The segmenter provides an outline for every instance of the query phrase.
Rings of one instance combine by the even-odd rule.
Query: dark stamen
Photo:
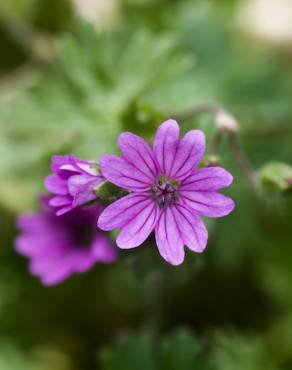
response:
[[[169,179],[165,176],[160,176],[156,181],[150,191],[151,194],[156,201],[160,208],[164,208],[168,205],[177,202],[179,199],[179,195],[178,191],[179,185],[178,181],[171,179]]]

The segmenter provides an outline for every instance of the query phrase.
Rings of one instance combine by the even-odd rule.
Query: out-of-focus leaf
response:
[[[268,358],[262,343],[258,337],[246,337],[230,333],[221,333],[217,335],[212,353],[209,360],[210,364],[210,369],[215,370],[276,370],[276,367],[272,365]]]
[[[0,4],[0,14],[3,19],[7,22],[10,22],[15,20],[19,20],[27,19],[31,18],[33,12],[33,8],[35,5],[37,0],[3,0]]]
[[[73,8],[70,0],[2,0],[0,3],[0,18],[8,29],[13,32],[16,32],[19,42],[26,41],[21,38],[27,35],[21,35],[22,30],[32,35],[38,28],[46,31],[53,32],[60,31],[68,28],[68,24],[72,21],[73,15]]]
[[[285,314],[281,314],[278,319],[274,321],[270,328],[269,328],[265,334],[266,345],[272,357],[275,358],[278,363],[285,363],[286,361],[290,361],[292,354],[292,317],[291,312]],[[277,338],[277,340],[274,339]]]
[[[199,355],[200,347],[197,341],[189,331],[181,329],[166,338],[162,344],[162,370],[189,370],[200,369],[200,364],[201,360]]]
[[[61,352],[53,348],[49,347],[42,347],[40,346],[29,351],[25,351],[11,343],[4,340],[4,338],[0,338],[0,370],[50,370],[53,368],[57,370],[68,370],[72,369],[66,356]]]
[[[263,187],[265,190],[276,193],[281,193],[287,190],[292,187],[292,167],[287,164],[279,162],[270,162],[262,168],[259,172],[259,177]]]
[[[1,150],[0,164],[2,171],[0,183],[0,200],[12,209],[19,210],[25,208],[28,202],[18,204],[17,199],[23,198],[23,191],[18,184],[28,183],[31,192],[35,191],[37,185],[40,190],[44,171],[44,166],[51,154],[72,152],[82,157],[96,160],[102,154],[116,151],[116,140],[120,131],[132,127],[132,123],[124,120],[124,114],[134,101],[163,81],[186,70],[190,66],[186,59],[180,52],[177,40],[170,35],[157,36],[145,30],[140,30],[132,34],[98,35],[91,25],[80,21],[75,24],[73,35],[66,35],[58,42],[56,59],[52,65],[44,70],[42,79],[33,87],[0,106]],[[9,189],[13,189],[14,199],[9,195]]]
[[[119,370],[123,369],[132,370],[156,370],[153,354],[153,345],[152,340],[150,335],[141,333],[131,337],[127,336],[122,336],[114,347],[103,350],[100,355],[101,369],[104,370]]]
[[[73,6],[71,0],[38,0],[35,5],[34,10],[34,24],[35,26],[50,32],[56,32],[61,31],[67,28],[71,21],[73,17]]]
[[[34,366],[31,360],[19,349],[12,344],[7,343],[2,340],[0,342],[0,370],[40,370],[35,366]]]
[[[199,346],[197,341],[188,330],[180,329],[165,337],[158,337],[151,335],[146,332],[129,336],[125,335],[120,337],[114,345],[103,350],[99,355],[102,370],[118,370],[122,369],[133,370],[187,370],[200,369],[202,360]]]

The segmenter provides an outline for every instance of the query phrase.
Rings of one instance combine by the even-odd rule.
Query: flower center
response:
[[[74,245],[81,249],[86,249],[90,247],[93,240],[94,232],[91,226],[92,225],[84,225],[82,228],[78,227],[71,231],[72,233],[72,241]]]
[[[76,248],[81,249],[86,249],[91,247],[92,242],[96,233],[96,228],[95,221],[85,209],[81,210],[73,210],[69,213],[62,216],[62,224],[60,225],[63,231],[64,238],[68,241],[70,245]]]
[[[176,180],[170,179],[169,179],[165,176],[161,176],[156,179],[155,183],[151,189],[150,192],[153,197],[156,201],[160,208],[164,208],[169,205],[178,201],[179,199],[179,194],[178,192],[179,184]]]

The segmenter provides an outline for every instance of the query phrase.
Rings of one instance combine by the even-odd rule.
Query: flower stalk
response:
[[[174,114],[174,117],[179,120],[187,120],[203,114],[210,114],[214,115],[215,130],[210,149],[211,155],[216,156],[219,150],[224,134],[227,134],[229,146],[235,161],[241,171],[248,180],[257,188],[257,184],[258,182],[256,173],[251,166],[246,155],[239,142],[238,133],[240,125],[236,118],[226,111],[220,106],[213,103],[206,103],[204,104],[200,104],[193,107],[186,111]]]

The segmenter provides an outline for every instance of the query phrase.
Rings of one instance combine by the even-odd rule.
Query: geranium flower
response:
[[[51,207],[56,207],[58,216],[70,211],[74,208],[85,204],[95,199],[94,189],[105,179],[97,172],[97,163],[81,160],[72,155],[56,155],[52,157],[52,163],[51,168],[54,173],[46,177],[45,182],[45,186],[47,190],[55,195],[55,196],[50,199],[49,203]]]
[[[28,213],[20,216],[17,223],[20,233],[15,242],[16,251],[30,259],[29,269],[32,274],[39,277],[44,285],[53,285],[59,283],[68,278],[75,273],[81,273],[86,271],[93,267],[97,262],[108,263],[115,261],[117,257],[117,250],[113,247],[103,231],[96,228],[96,224],[97,218],[101,211],[101,206],[97,204],[91,207],[85,208],[76,208],[71,212],[58,217],[48,205],[49,198],[44,198],[41,200],[42,208],[41,212],[35,213]]]
[[[176,121],[168,120],[159,127],[156,133],[152,150],[145,140],[129,132],[122,133],[119,137],[119,148],[122,153],[122,158],[114,155],[104,155],[100,161],[100,166],[103,176],[109,181],[116,185],[128,190],[130,194],[109,205],[101,214],[98,221],[98,226],[103,230],[122,229],[116,241],[118,246],[125,249],[137,247],[142,244],[154,229],[155,237],[160,254],[165,260],[174,265],[180,265],[184,259],[184,245],[194,252],[202,252],[206,247],[208,235],[206,228],[200,216],[219,217],[229,214],[234,208],[234,203],[232,199],[217,192],[219,189],[229,186],[233,181],[232,175],[222,168],[216,167],[197,168],[205,150],[205,136],[201,130],[190,130],[180,141],[179,134],[179,127]]]

